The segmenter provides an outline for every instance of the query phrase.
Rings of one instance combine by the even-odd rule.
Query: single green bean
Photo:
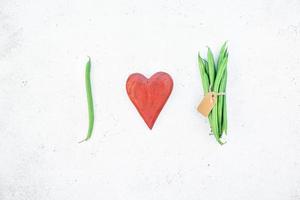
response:
[[[223,96],[223,100],[222,104],[223,102],[222,113],[222,123],[221,127],[222,126],[221,130],[222,134],[224,131],[227,136],[227,109],[226,100],[226,96],[227,95]],[[226,93],[227,77],[227,66],[224,74],[224,77],[222,81],[220,86],[224,93]],[[226,48],[225,56],[228,57],[228,53]]]
[[[201,76],[203,89],[205,94],[208,92],[209,88],[209,80],[207,75],[205,71],[205,66],[203,60],[200,55],[199,53],[198,56],[198,63],[200,74]]]
[[[203,59],[202,59],[204,63],[206,74],[209,74],[208,65],[208,64],[207,60]]]
[[[207,60],[203,59],[202,59],[205,67],[205,71],[207,75],[209,84],[210,87],[209,73],[208,67],[208,63]],[[211,89],[209,86],[209,91],[210,93]]]
[[[216,102],[217,101],[212,111],[212,114],[213,128],[214,126],[213,131],[215,131],[215,136],[219,138],[220,140],[221,134],[221,127],[218,126],[218,97],[215,98],[217,98]],[[214,87],[213,91],[217,93],[219,92],[219,89],[221,78],[223,75],[227,65],[227,57],[225,57],[225,58],[222,62],[218,70],[215,81],[214,86]]]
[[[222,136],[222,125],[223,107],[224,95],[222,95],[217,97],[218,99],[218,125],[220,128],[220,136]],[[217,64],[217,69],[220,69],[222,63],[224,59],[224,58],[228,57],[227,54],[227,42],[225,42],[222,46],[220,50],[220,51]],[[224,93],[225,92],[226,82],[226,75],[227,77],[226,70],[223,76],[221,81],[220,86],[218,89],[218,92]]]
[[[219,68],[216,76],[214,85],[213,90],[213,91],[218,92],[219,87],[220,85],[221,79],[226,69],[227,65],[228,57],[225,57],[220,65],[220,68]]]
[[[217,66],[219,68],[221,64],[223,59],[224,59],[225,56],[226,58],[227,52],[227,42],[225,42],[222,46],[220,51],[218,59]]]
[[[224,97],[223,108],[223,112],[222,127],[222,132],[225,132],[226,136],[227,134],[227,120],[228,122],[227,117],[227,109],[226,96]]]
[[[213,54],[210,48],[208,48],[207,58],[208,62],[208,67],[210,82],[210,91],[211,91],[218,92],[212,89],[216,83],[216,71]],[[214,135],[216,139],[220,144],[222,143],[220,140],[219,130],[217,118],[217,103],[216,103],[212,110],[210,115],[211,119],[211,128]],[[215,97],[213,98],[218,98],[216,97]]]
[[[223,111],[223,107],[224,103],[225,95],[221,95],[219,96],[218,97],[218,124],[220,128],[220,135],[222,136],[223,131],[222,128],[224,112]],[[225,72],[222,78],[219,89],[219,91],[217,92],[221,93],[225,93],[226,91],[227,72],[227,70],[225,70]]]
[[[217,138],[220,138],[218,123],[218,112],[217,114],[218,108],[217,110],[218,105],[217,102],[216,102],[211,112],[212,118],[212,128],[213,126],[212,130],[214,134]],[[218,97],[213,97],[216,98]]]
[[[213,130],[212,123],[212,116],[211,111],[208,116],[210,126],[212,134],[214,134],[212,130]],[[203,60],[206,72],[207,75],[209,73],[208,68],[208,63],[205,59],[201,59]],[[209,93],[211,90],[211,88],[209,88]],[[210,83],[209,84],[210,86]]]
[[[207,58],[208,64],[208,69],[209,73],[208,74],[210,82],[210,90],[212,90],[214,84],[215,78],[215,66],[213,54],[209,47],[208,48]]]
[[[86,91],[87,97],[88,109],[89,121],[89,125],[87,135],[85,139],[80,142],[86,141],[90,139],[92,135],[94,123],[94,109],[92,93],[91,82],[90,76],[91,70],[91,60],[89,56],[89,59],[86,65],[85,77]]]

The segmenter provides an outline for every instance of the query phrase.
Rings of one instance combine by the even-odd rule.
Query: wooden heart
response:
[[[128,77],[126,85],[127,94],[134,105],[149,128],[152,129],[153,126],[158,116],[169,97],[172,91],[173,87],[173,81],[170,75],[164,72],[157,72],[148,79],[144,75],[137,73],[132,74]]]

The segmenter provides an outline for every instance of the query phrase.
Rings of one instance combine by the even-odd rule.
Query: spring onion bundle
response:
[[[227,136],[227,113],[226,98],[225,94],[226,92],[227,74],[227,70],[228,54],[226,41],[220,51],[218,59],[216,64],[215,62],[213,54],[210,48],[208,46],[207,59],[202,59],[199,52],[198,57],[198,61],[200,73],[202,81],[203,88],[205,95],[211,94],[214,102],[208,115],[208,117],[212,133],[213,133],[216,139],[220,144],[225,144],[221,139],[225,132]]]

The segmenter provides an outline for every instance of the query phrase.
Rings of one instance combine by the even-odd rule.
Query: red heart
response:
[[[157,72],[148,79],[144,75],[137,73],[132,74],[128,77],[127,81],[126,86],[127,93],[130,99],[146,123],[151,130],[158,116],[166,102],[172,91],[173,87],[173,81],[170,75],[164,72]]]

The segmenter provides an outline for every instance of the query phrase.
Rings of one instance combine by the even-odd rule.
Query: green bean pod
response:
[[[210,84],[210,90],[212,90],[214,84],[215,78],[215,69],[216,71],[215,66],[214,59],[212,51],[211,52],[210,48],[208,48],[207,59],[208,65],[208,69],[209,73],[208,73]]]
[[[209,74],[208,65],[208,64],[207,60],[206,60],[202,58],[203,62],[204,62],[205,70],[206,74]]]
[[[213,91],[218,92],[221,80],[223,75],[225,71],[226,70],[228,57],[225,57],[220,65],[220,68],[219,68],[216,76],[214,85],[213,90]]]
[[[209,79],[206,73],[205,66],[203,60],[200,55],[199,53],[198,56],[198,63],[200,74],[201,76],[203,89],[205,94],[209,91]]]
[[[223,112],[222,127],[222,132],[225,132],[226,136],[227,134],[227,109],[226,96],[224,97],[223,106]]]
[[[208,117],[211,130],[213,134],[214,134],[212,130],[213,130],[212,123],[212,115],[213,114],[209,113]],[[209,73],[208,68],[208,62],[204,59],[202,59],[203,61],[206,73],[207,75]],[[211,90],[211,88],[209,88],[209,93]],[[209,78],[208,81],[209,83]],[[209,84],[210,86],[210,83]]]
[[[219,67],[218,70],[215,80],[213,91],[219,93],[219,88],[221,80],[222,77],[226,69],[227,65],[227,57],[225,57]],[[213,131],[215,131],[215,134],[218,139],[222,136],[221,133],[221,127],[219,127],[218,120],[218,98],[220,97],[215,97],[217,98],[216,102],[217,101],[212,111],[213,124],[214,128]],[[218,140],[218,141],[220,144],[219,140]]]
[[[221,64],[223,59],[227,56],[228,56],[227,53],[227,42],[225,42],[222,46],[220,51],[217,63],[218,69]]]
[[[216,73],[215,73],[216,71],[213,54],[209,47],[208,49],[207,58],[210,84],[210,91],[218,92],[213,89],[213,88],[216,83],[216,76],[215,78]],[[216,103],[212,110],[210,114],[210,119],[211,129],[217,141],[221,144],[219,131],[217,111],[217,106],[218,108],[217,102]],[[216,98],[216,102],[217,101],[217,97],[214,98]]]
[[[86,138],[79,143],[86,141],[90,139],[92,135],[94,124],[94,109],[92,93],[91,82],[90,76],[91,70],[91,60],[89,56],[89,59],[86,65],[85,78],[86,91],[87,97],[88,109],[89,121],[89,125],[87,133]]]
[[[225,96],[223,95],[219,96],[218,97],[218,106],[217,104],[218,110],[218,127],[220,127],[220,136],[222,136],[222,126],[223,108],[223,103]],[[218,68],[217,66],[218,70],[220,68],[223,61],[225,57],[228,57],[227,52],[227,42],[225,42],[222,46],[220,50],[220,51],[217,64]],[[226,87],[227,75],[226,71],[228,70],[225,70],[225,72],[222,78],[218,92],[225,93]]]
[[[216,138],[219,139],[220,137],[219,131],[218,120],[218,112],[217,114],[218,108],[217,110],[218,105],[217,102],[218,104],[218,99],[216,99],[216,101],[215,105],[212,110],[211,112],[212,118],[212,130]],[[215,98],[217,98],[216,96]]]
[[[223,109],[224,104],[224,100],[226,97],[226,95],[219,95],[218,98],[218,125],[220,128],[220,134],[222,137],[223,131],[222,126],[223,122],[223,118],[224,114]],[[219,93],[225,93],[226,91],[227,72],[227,70],[225,70],[225,72],[222,78],[219,89]]]

